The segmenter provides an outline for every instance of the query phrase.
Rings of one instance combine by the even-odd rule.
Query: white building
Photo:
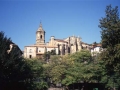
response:
[[[101,46],[101,44],[95,44],[97,45],[93,45],[91,49],[91,52],[92,56],[96,56],[97,54],[101,53],[102,49],[103,50]]]

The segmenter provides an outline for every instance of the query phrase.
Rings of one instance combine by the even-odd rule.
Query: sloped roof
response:
[[[41,45],[37,44],[39,45],[35,44],[34,45],[24,46],[27,47],[40,47],[53,48],[57,48],[57,46],[48,46],[45,44],[43,45],[39,44]]]
[[[68,42],[61,39],[53,39],[59,42],[63,42],[66,43]]]

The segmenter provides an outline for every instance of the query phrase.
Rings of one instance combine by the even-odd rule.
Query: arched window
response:
[[[42,35],[40,37],[42,40]]]

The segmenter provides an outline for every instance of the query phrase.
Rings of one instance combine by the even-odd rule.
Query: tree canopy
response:
[[[109,70],[113,71],[116,70],[120,70],[119,68],[120,66],[119,62],[120,63],[119,57],[120,59],[120,50],[119,52],[120,44],[120,21],[119,16],[118,9],[117,5],[115,8],[111,8],[113,7],[110,5],[106,7],[106,11],[105,12],[106,16],[104,18],[100,19],[100,23],[99,27],[101,28],[101,38],[102,46],[104,49],[104,51],[102,55],[106,65],[108,69]]]
[[[17,45],[14,44],[11,39],[6,37],[3,32],[0,32],[0,90],[35,90],[42,89],[40,90],[44,89],[44,90],[48,87],[47,86],[44,75],[43,74],[43,68],[41,63],[36,60],[36,59],[31,61],[31,60],[23,58],[21,54],[21,52]],[[10,44],[13,44],[14,45],[11,50],[10,49]],[[9,54],[7,51],[10,50],[9,52]]]
[[[111,84],[114,83],[117,85],[118,82],[119,84],[119,79],[120,81],[119,77],[118,79],[116,79],[119,75],[120,77],[120,20],[119,15],[118,8],[117,6],[113,8],[111,5],[108,5],[106,8],[105,13],[105,17],[104,17],[100,19],[100,23],[99,27],[101,28],[101,41],[103,50],[100,56],[101,60],[105,63],[102,64],[105,66],[106,76],[107,76],[106,79],[107,86],[112,87]],[[116,86],[118,87],[120,85]]]

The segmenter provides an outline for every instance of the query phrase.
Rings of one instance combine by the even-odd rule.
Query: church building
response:
[[[82,42],[80,37],[72,36],[69,37],[64,39],[57,39],[53,36],[50,37],[50,41],[46,43],[45,42],[45,32],[43,28],[42,29],[42,25],[40,22],[40,25],[37,31],[36,32],[36,43],[32,45],[25,46],[24,49],[24,57],[27,58],[40,58],[44,53],[49,51],[50,53],[53,49],[57,55],[64,55],[69,53],[73,53],[81,50],[82,49],[89,49],[89,45],[85,43]]]

